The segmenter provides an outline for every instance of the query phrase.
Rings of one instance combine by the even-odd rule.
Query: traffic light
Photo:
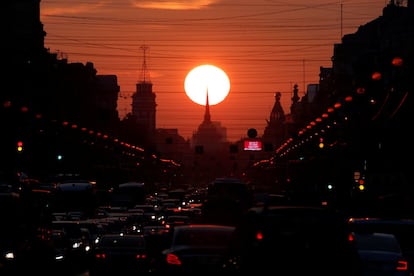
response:
[[[359,179],[358,184],[358,188],[360,191],[364,191],[365,189],[365,183],[364,179]]]
[[[18,152],[22,152],[23,150],[23,142],[19,140],[18,142],[17,140],[16,149]]]
[[[328,183],[327,188],[330,192],[331,191],[334,189],[334,185],[332,183]]]
[[[320,149],[323,149],[324,147],[324,140],[321,136],[321,138],[319,138],[319,145],[318,145]]]
[[[362,192],[366,190],[365,184],[366,184],[365,178],[359,171],[355,171],[354,174],[354,181],[357,189]]]

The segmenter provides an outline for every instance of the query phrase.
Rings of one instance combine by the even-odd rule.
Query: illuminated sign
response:
[[[249,139],[244,141],[244,150],[247,151],[261,151],[263,148],[262,141],[261,141],[257,139]]]

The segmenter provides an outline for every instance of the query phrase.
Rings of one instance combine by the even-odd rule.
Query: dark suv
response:
[[[345,216],[334,210],[322,207],[308,206],[264,206],[251,208],[245,215],[239,225],[237,225],[235,235],[231,245],[232,249],[226,265],[227,269],[232,272],[249,273],[263,273],[271,271],[279,275],[360,275],[360,263],[356,248],[349,239],[350,233]]]
[[[403,218],[381,217],[350,217],[348,220],[349,227],[353,232],[360,233],[371,233],[375,232],[388,233],[395,235],[400,245],[404,256],[408,261],[408,268],[410,275],[414,275],[414,237],[413,239],[414,231],[414,219],[410,218]]]

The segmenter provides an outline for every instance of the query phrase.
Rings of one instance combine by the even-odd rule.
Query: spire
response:
[[[208,89],[207,88],[206,95],[206,105],[204,118],[204,122],[210,122],[211,120],[210,112],[209,107]]]
[[[293,105],[297,103],[298,103],[298,102],[300,99],[298,95],[298,85],[296,84],[295,83],[293,91],[293,95],[291,99],[292,99],[292,103]]]
[[[139,81],[140,82],[145,83],[149,83],[151,82],[150,77],[149,71],[147,67],[146,58],[146,51],[147,51],[149,47],[145,45],[143,45],[140,47],[143,51],[143,62],[142,66],[141,77]]]
[[[273,123],[280,122],[285,120],[285,115],[282,107],[280,102],[281,96],[281,92],[276,92],[275,95],[275,102],[270,115],[270,121],[271,125]]]

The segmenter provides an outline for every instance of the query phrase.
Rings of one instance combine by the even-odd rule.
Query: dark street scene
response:
[[[1,51],[3,55],[2,85],[0,93],[0,275],[58,275],[75,276],[173,274],[203,275],[207,273],[297,275],[414,276],[414,180],[410,155],[413,151],[412,131],[414,76],[414,0],[391,0],[375,5],[379,13],[369,20],[361,19],[375,4],[351,0],[333,4],[324,1],[285,3],[281,1],[151,1],[94,1],[10,0],[3,3]],[[336,39],[329,41],[331,18],[337,23]],[[360,12],[347,13],[348,6]]]

